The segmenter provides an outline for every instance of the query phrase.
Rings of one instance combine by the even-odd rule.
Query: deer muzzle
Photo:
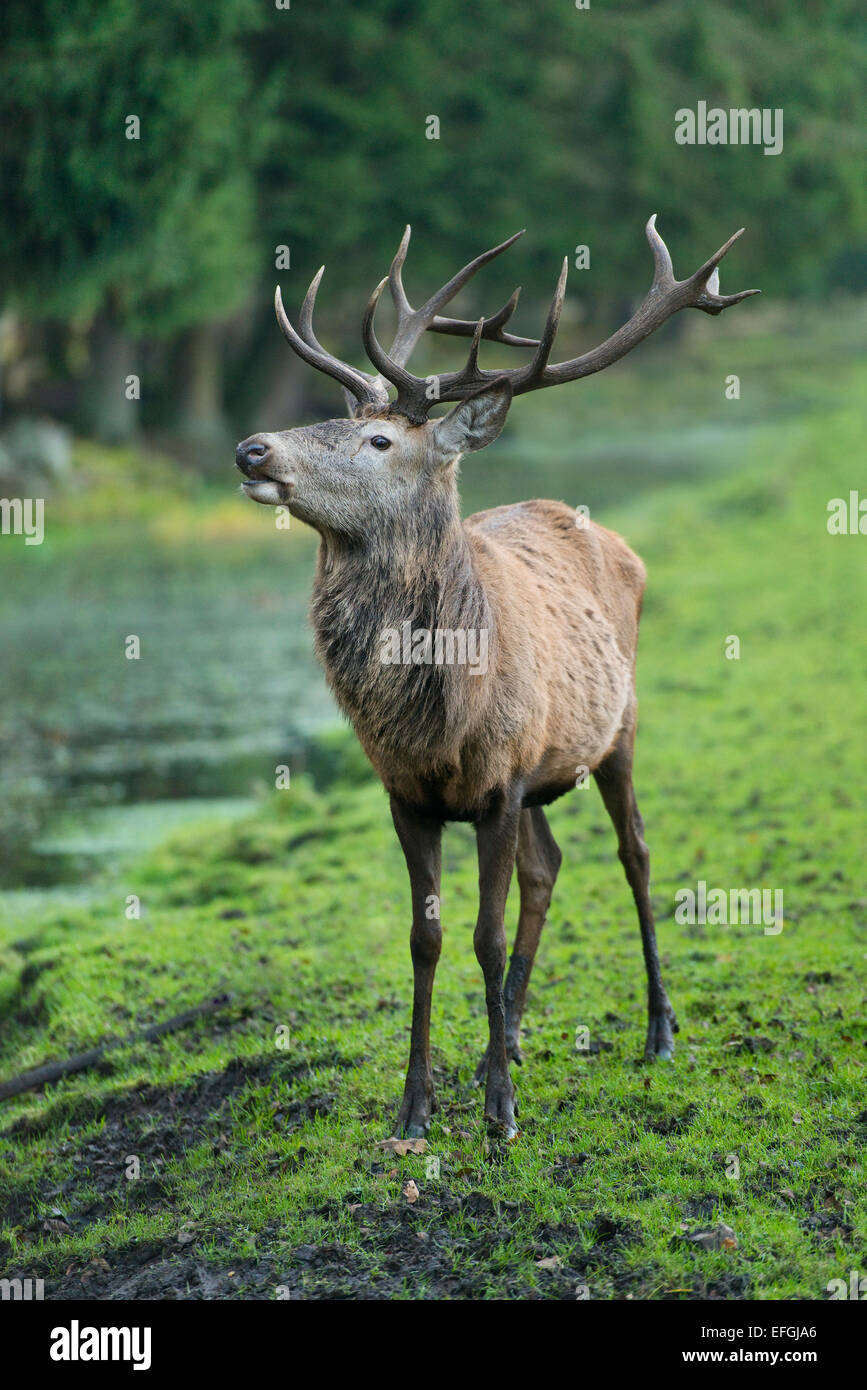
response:
[[[268,440],[262,436],[252,436],[238,445],[236,449],[236,466],[246,476],[242,485],[247,496],[256,501],[271,505],[287,502],[295,486],[293,478],[279,475],[285,473],[285,466],[276,458]]]

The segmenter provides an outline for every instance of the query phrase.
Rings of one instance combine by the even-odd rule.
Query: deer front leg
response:
[[[396,1125],[396,1131],[406,1137],[422,1137],[429,1130],[431,1114],[435,1106],[429,1037],[432,994],[435,972],[441,948],[440,900],[441,850],[441,824],[421,815],[391,797],[392,816],[408,866],[412,898],[412,924],[410,942],[414,979],[410,1055],[403,1099]]]
[[[515,1094],[509,1071],[506,1036],[506,1021],[503,982],[506,958],[506,939],[504,921],[505,906],[516,854],[520,808],[519,799],[513,794],[494,812],[476,824],[479,865],[480,908],[474,936],[475,951],[484,976],[489,1028],[489,1037],[485,1105],[485,1116],[489,1124],[508,1139],[517,1133],[514,1115]]]

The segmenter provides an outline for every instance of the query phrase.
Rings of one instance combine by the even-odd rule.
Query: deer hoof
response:
[[[515,1138],[518,1133],[515,1117],[515,1112],[517,1108],[515,1091],[510,1082],[500,1087],[489,1087],[485,1100],[484,1117],[488,1132],[491,1137],[507,1142]]]
[[[514,1119],[498,1119],[486,1113],[485,1121],[488,1134],[490,1138],[504,1142],[510,1142],[517,1137],[519,1132]]]
[[[657,1014],[652,1014],[649,1021],[645,1050],[645,1060],[671,1060],[675,1054],[674,1033],[678,1031],[678,1025],[670,1004],[665,1011]]]
[[[402,1137],[409,1139],[424,1138],[430,1126],[426,1126],[416,1123],[412,1123],[402,1126]]]
[[[430,1129],[432,1112],[437,1108],[432,1089],[422,1085],[416,1086],[410,1084],[407,1088],[396,1122],[395,1133],[404,1138],[424,1138]]]
[[[399,1116],[394,1129],[394,1135],[400,1138],[408,1139],[425,1138],[430,1129],[430,1119],[417,1113],[407,1118]]]

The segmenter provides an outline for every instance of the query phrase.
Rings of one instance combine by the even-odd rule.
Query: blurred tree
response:
[[[240,40],[259,17],[255,0],[221,0],[208,6],[191,6],[184,0],[36,0],[35,4],[14,0],[3,9],[0,119],[7,133],[0,175],[0,200],[5,211],[0,232],[0,294],[32,315],[93,320],[91,371],[86,401],[88,422],[97,433],[115,435],[131,430],[135,411],[125,399],[123,380],[136,367],[130,337],[173,335],[222,318],[248,296],[257,267],[251,248],[256,199],[255,170],[249,159],[247,132],[251,93]],[[190,378],[201,400],[208,363],[202,355]]]
[[[93,421],[112,428],[119,367],[135,360],[129,337],[171,337],[185,369],[164,371],[164,391],[180,400],[186,430],[202,432],[221,409],[221,375],[230,363],[229,404],[243,399],[245,417],[257,380],[269,400],[288,371],[255,331],[239,332],[241,316],[264,331],[275,278],[294,307],[321,260],[329,263],[320,312],[326,334],[356,344],[362,303],[387,266],[406,220],[416,229],[406,275],[410,298],[419,299],[470,255],[526,224],[531,235],[466,294],[466,311],[497,308],[520,277],[530,301],[517,327],[535,327],[564,255],[589,245],[590,273],[573,271],[569,303],[610,318],[648,285],[649,259],[641,228],[654,210],[683,276],[741,223],[750,229],[723,284],[785,294],[818,294],[865,271],[864,133],[859,118],[867,55],[857,0],[764,0],[627,0],[580,10],[567,0],[505,5],[502,0],[321,0],[281,9],[265,0],[215,0],[200,8],[172,0],[7,0],[1,20],[0,119],[7,134],[0,177],[0,301],[31,315],[93,319]],[[766,156],[761,146],[677,144],[674,113],[703,101],[709,106],[783,109],[784,148]],[[129,115],[140,117],[140,139],[126,139]],[[290,248],[291,268],[277,268],[277,247]]]

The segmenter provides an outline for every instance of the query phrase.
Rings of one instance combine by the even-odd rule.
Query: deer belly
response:
[[[567,750],[573,765],[573,784],[582,767],[592,771],[598,766],[612,746],[623,724],[625,716],[633,700],[633,675],[631,667],[623,658],[616,645],[612,642],[609,657],[577,673],[564,672],[557,684],[553,705],[549,749]]]

